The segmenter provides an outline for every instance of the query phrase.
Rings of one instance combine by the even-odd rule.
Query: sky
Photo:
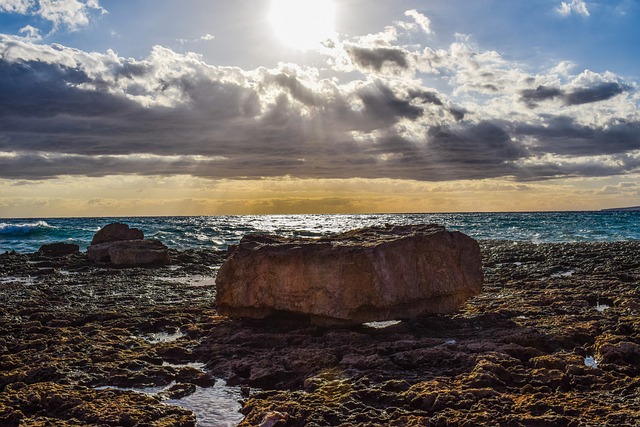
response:
[[[637,0],[603,1],[394,0],[0,0],[0,217],[174,215],[585,210],[640,205],[640,4]]]

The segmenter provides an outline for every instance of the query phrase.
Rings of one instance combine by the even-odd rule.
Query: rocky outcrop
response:
[[[559,426],[640,426],[637,394],[640,389],[640,262],[640,241],[584,243],[534,243],[503,241],[480,241],[485,276],[482,293],[468,300],[457,314],[412,319],[381,328],[380,324],[328,329],[289,319],[248,320],[238,321],[216,315],[211,303],[216,294],[213,286],[185,282],[185,274],[211,275],[210,266],[219,266],[223,255],[211,250],[170,251],[175,268],[106,270],[86,262],[85,257],[71,256],[55,260],[57,269],[74,274],[33,275],[44,258],[39,254],[0,253],[0,426],[194,426],[195,416],[173,405],[185,402],[165,401],[197,389],[191,401],[205,413],[198,414],[199,424],[257,426],[267,422],[290,426]],[[154,397],[100,386],[135,388],[166,387]],[[219,408],[233,419],[216,423],[211,414]],[[244,420],[240,422],[237,412],[241,390]],[[214,377],[224,379],[211,389]],[[176,337],[158,342],[157,337]]]
[[[129,267],[168,264],[170,262],[168,248],[158,240],[143,240],[143,231],[134,228],[130,229],[127,224],[115,223],[106,226],[97,232],[92,241],[92,245],[87,248],[87,257],[92,261],[98,263],[109,263],[114,266],[119,267]]]
[[[111,223],[99,230],[94,236],[90,244],[93,245],[109,242],[114,242],[130,240],[144,240],[144,235],[142,231],[135,228],[131,228],[127,225],[122,223]]]
[[[262,235],[249,235],[241,240],[217,274],[217,312],[232,317],[247,317],[262,318],[281,311],[307,315],[316,323],[355,323],[410,318],[427,314],[446,313],[457,310],[464,301],[481,291],[483,279],[480,250],[476,241],[460,232],[447,232],[444,227],[433,225],[393,226],[367,228],[319,239],[301,239]]]
[[[52,243],[50,244],[45,244],[40,247],[38,252],[45,256],[52,257],[56,257],[68,255],[80,252],[79,251],[79,245],[75,244],[65,243]]]

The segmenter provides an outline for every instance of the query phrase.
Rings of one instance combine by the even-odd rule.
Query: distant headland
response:
[[[602,209],[601,211],[605,212],[616,211],[640,211],[640,206],[634,206],[632,207],[628,207],[614,208]]]

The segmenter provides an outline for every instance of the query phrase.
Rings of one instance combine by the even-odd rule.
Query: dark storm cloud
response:
[[[526,155],[523,149],[512,141],[510,136],[500,125],[490,122],[481,122],[474,125],[469,125],[455,128],[439,126],[431,128],[428,133],[428,143],[434,156],[450,164],[455,163],[468,166],[479,165],[489,166],[502,164],[507,161],[516,160]]]
[[[254,91],[235,84],[200,78],[188,79],[184,77],[171,80],[159,80],[153,84],[158,92],[174,89],[189,102],[172,108],[160,107],[145,108],[133,100],[102,90],[84,89],[77,84],[93,82],[84,72],[54,64],[32,62],[15,64],[0,59],[0,131],[4,138],[0,138],[0,149],[4,151],[21,151],[28,150],[76,154],[115,154],[146,153],[162,155],[185,154],[215,155],[218,149],[207,142],[218,137],[221,130],[218,126],[230,121],[250,119],[259,112],[258,97]]]
[[[564,92],[558,88],[540,85],[535,89],[526,89],[521,91],[521,99],[528,107],[532,108],[537,106],[537,102],[556,98],[564,96]]]
[[[362,89],[358,94],[365,107],[365,113],[371,116],[376,120],[385,123],[391,124],[401,118],[416,119],[423,113],[423,109],[411,102],[411,98],[407,99],[401,98],[390,88],[381,82],[378,82],[374,85],[368,86]]]
[[[64,114],[69,114],[87,116],[101,116],[114,114],[126,107],[127,102],[104,93],[82,90],[78,90],[77,85],[91,81],[83,71],[58,65],[32,61],[21,63],[10,63],[5,60],[0,59],[0,116],[39,117],[49,117]]]
[[[411,90],[408,94],[411,99],[420,101],[424,104],[432,104],[438,106],[443,106],[443,103],[438,94],[432,91],[420,90]],[[451,107],[446,110],[457,121],[462,121],[465,115],[465,110],[459,108]]]
[[[28,60],[15,59],[21,47],[15,43],[10,61],[0,39],[0,178],[34,180],[64,175],[97,176],[125,174],[148,175],[187,175],[211,178],[246,178],[288,176],[307,178],[394,178],[432,181],[508,177],[520,180],[627,173],[640,167],[634,152],[640,149],[640,123],[613,119],[608,126],[592,127],[580,124],[573,118],[549,114],[530,121],[480,119],[482,111],[454,106],[448,96],[410,81],[370,77],[341,86],[329,78],[313,85],[293,66],[286,71],[261,69],[250,72],[233,68],[211,67],[193,56],[181,55],[158,47],[148,59],[140,61],[67,49],[33,45],[24,47]],[[543,86],[520,93],[522,102],[533,105],[557,98],[561,103],[576,105],[604,100],[628,90],[625,85],[598,84],[570,91]],[[408,68],[403,50],[351,48],[352,58],[362,66],[381,69],[387,63]],[[615,156],[618,161],[604,165],[589,161],[577,162],[546,160],[546,154],[569,158],[608,155]]]
[[[462,109],[456,108],[449,108],[448,110],[451,115],[453,116],[456,121],[460,121],[463,120],[466,113],[466,111]]]
[[[309,106],[316,106],[320,98],[313,93],[313,91],[308,88],[298,80],[296,76],[292,76],[282,73],[280,73],[272,77],[273,81],[282,87],[288,89],[288,90],[292,97]]]
[[[443,103],[435,92],[422,90],[409,90],[409,96],[414,99],[420,99],[425,103],[429,103],[440,106],[444,104]]]
[[[591,87],[578,89],[566,94],[563,99],[567,105],[577,105],[596,102],[606,100],[624,92],[627,89],[622,85],[616,82],[604,83],[604,82]]]
[[[577,105],[592,103],[607,100],[615,96],[623,93],[630,88],[617,82],[603,82],[590,87],[580,88],[567,92],[559,88],[540,85],[535,89],[525,89],[520,92],[521,100],[530,108],[538,107],[538,102],[555,99],[560,99],[566,106]]]
[[[403,69],[408,67],[408,63],[406,53],[400,49],[392,48],[369,48],[354,46],[350,46],[347,50],[354,62],[359,66],[365,68],[371,68],[379,72],[387,62]]]
[[[593,128],[578,124],[574,119],[562,116],[548,119],[544,126],[534,125],[518,125],[515,131],[517,134],[535,138],[537,143],[530,149],[538,154],[548,153],[566,156],[590,156],[620,154],[640,149],[640,123],[634,122],[625,122],[613,124],[602,128]]]

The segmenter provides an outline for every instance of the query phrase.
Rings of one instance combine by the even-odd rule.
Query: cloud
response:
[[[38,41],[42,39],[42,37],[40,33],[40,30],[30,25],[27,25],[19,30],[19,34],[22,34],[27,40],[32,41]]]
[[[575,13],[575,14],[582,15],[586,17],[590,16],[590,14],[586,4],[584,0],[571,0],[571,2],[562,2],[559,6],[554,9],[557,13],[563,16],[568,16]]]
[[[368,48],[356,46],[349,46],[347,50],[354,62],[360,67],[373,69],[379,72],[385,65],[389,65],[401,68],[407,68],[408,66],[407,56],[403,50],[395,48],[380,47],[374,48]]]
[[[39,44],[20,37],[0,36],[0,178],[19,180],[43,180],[61,176],[188,176],[212,179],[260,179],[264,177],[402,179],[428,182],[497,178],[523,182],[551,179],[632,174],[640,170],[640,127],[637,84],[610,73],[583,72],[576,75],[566,72],[567,62],[535,75],[493,51],[482,51],[461,39],[443,49],[409,45],[389,35],[402,33],[389,28],[381,33],[336,42],[325,54],[327,63],[320,67],[286,64],[253,70],[208,65],[200,55],[180,52],[156,45],[145,59],[123,58],[112,52],[88,52],[55,44]]]
[[[210,41],[215,39],[215,36],[208,33],[205,34],[195,39],[189,39],[181,38],[176,40],[181,44],[193,43],[197,43],[205,41]]]
[[[528,107],[533,108],[537,106],[538,102],[548,100],[559,98],[564,96],[564,92],[558,88],[540,85],[535,89],[525,89],[520,92],[521,96],[521,100],[526,103]]]
[[[5,0],[0,3],[0,12],[4,12],[22,14],[26,14],[30,8],[34,6],[34,0]]]
[[[575,119],[569,117],[557,116],[537,125],[519,124],[515,130],[516,135],[532,138],[528,148],[532,152],[539,156],[546,154],[553,154],[572,157],[583,157],[603,155],[622,155],[640,150],[640,122],[625,122],[614,124],[601,128],[585,126],[577,123]]]
[[[608,100],[630,89],[629,87],[616,82],[600,82],[590,87],[581,87],[568,92],[556,87],[549,87],[541,85],[534,89],[525,89],[520,92],[522,101],[524,102],[531,108],[538,106],[538,102],[548,100],[559,99],[566,105],[578,105],[591,103]]]
[[[413,8],[412,10],[405,11],[405,16],[411,17],[415,20],[415,24],[426,34],[433,34],[431,27],[431,23],[430,19]]]
[[[4,0],[0,5],[0,12],[5,12],[26,15],[33,15],[50,22],[53,26],[53,33],[60,28],[64,27],[71,31],[76,31],[88,25],[90,21],[91,14],[96,11],[103,15],[108,12],[100,5],[98,0]],[[35,29],[37,31],[34,27],[28,26],[27,34],[31,35]],[[35,40],[38,37],[30,37]]]
[[[623,93],[626,89],[624,86],[616,82],[603,82],[591,87],[577,89],[572,92],[565,95],[564,100],[567,105],[577,105],[601,101],[606,100]]]

